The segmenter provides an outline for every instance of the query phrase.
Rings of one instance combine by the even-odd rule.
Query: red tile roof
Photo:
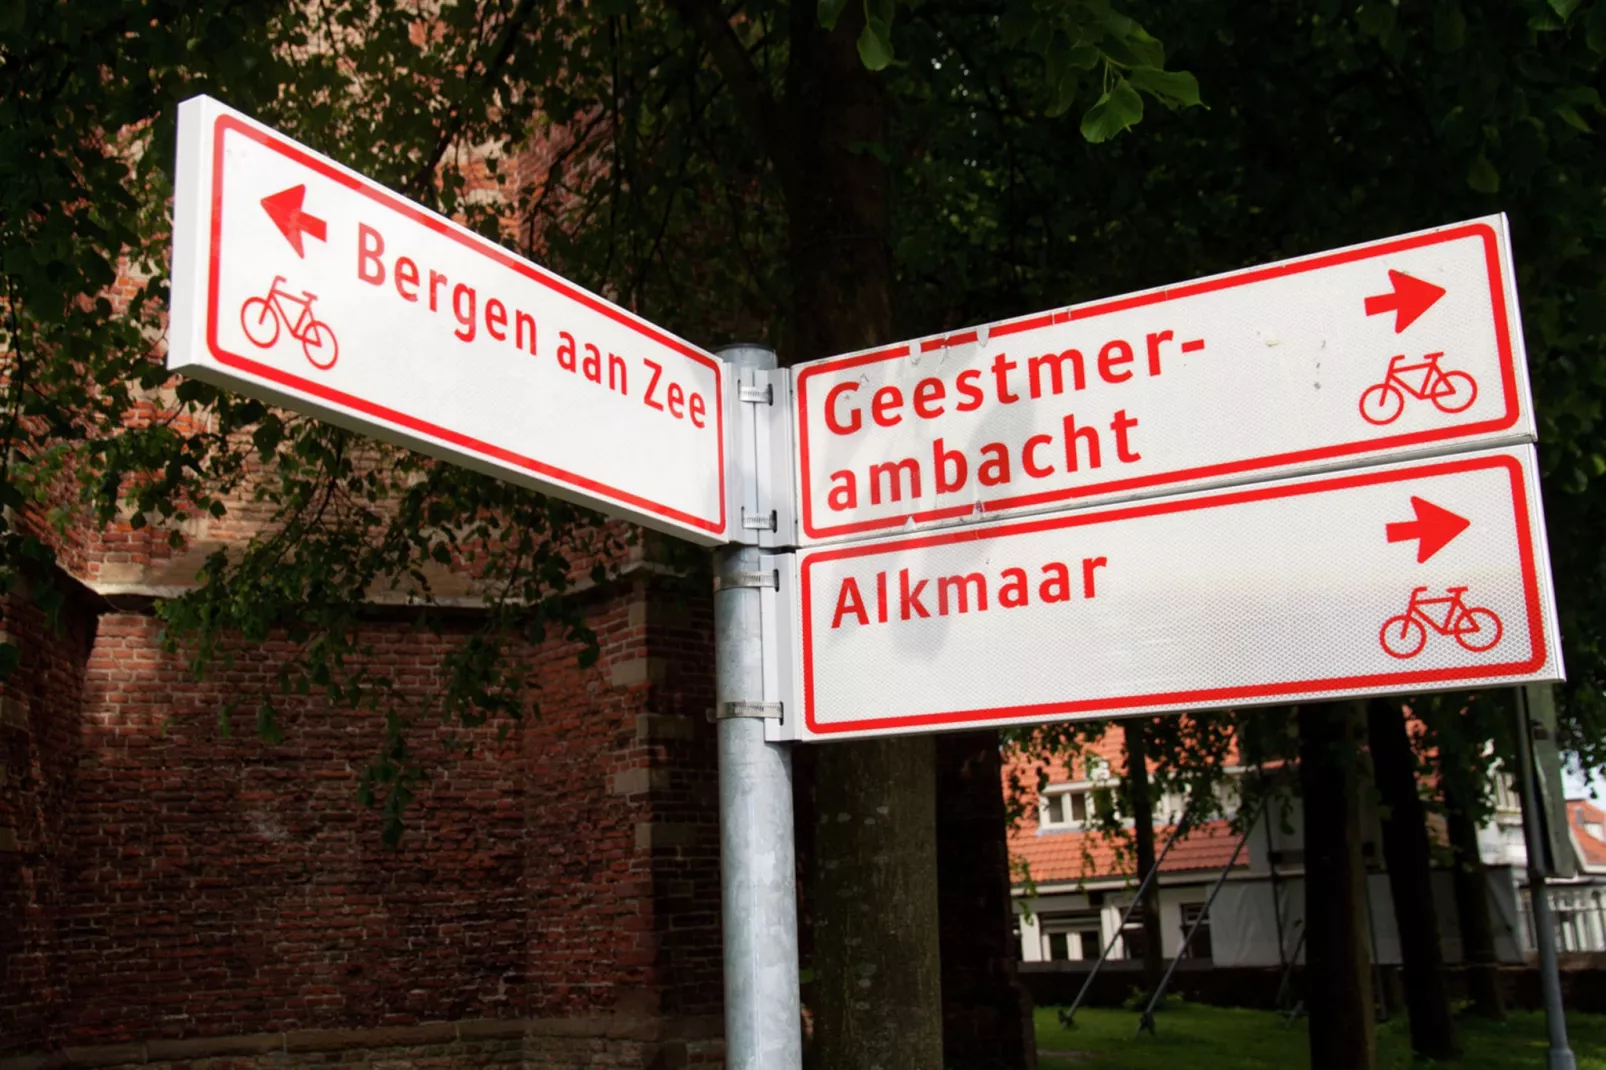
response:
[[[1039,834],[1034,819],[1012,832],[1008,841],[1015,882],[1020,884],[1027,876],[1038,885],[1116,876],[1132,876],[1135,872],[1135,856],[1129,833],[1113,839],[1102,834],[1078,831],[1052,831]],[[1218,872],[1230,859],[1239,839],[1225,820],[1216,820],[1201,825],[1173,847],[1160,867],[1162,873],[1195,872]],[[1162,851],[1171,834],[1171,827],[1156,827],[1156,851]],[[1235,868],[1247,866],[1247,851],[1240,853]]]
[[[1606,814],[1600,808],[1585,800],[1573,800],[1566,803],[1574,840],[1584,863],[1591,866],[1606,866],[1606,842],[1586,831],[1585,824],[1593,824],[1598,828],[1606,826]]]
[[[1005,789],[1021,816],[1010,830],[1009,849],[1015,883],[1028,878],[1039,885],[1135,874],[1135,850],[1130,829],[1114,837],[1098,832],[1071,830],[1039,831],[1037,803],[1040,773],[1049,785],[1089,780],[1085,759],[1069,763],[1056,759],[1030,759],[1016,756],[1004,766]],[[1220,871],[1232,857],[1238,838],[1224,819],[1202,823],[1172,848],[1161,867],[1161,873]],[[1086,747],[1088,752],[1105,760],[1112,776],[1120,776],[1124,768],[1124,740],[1119,725]],[[1172,825],[1156,826],[1156,850],[1161,852],[1172,834]],[[1247,866],[1247,850],[1239,855],[1236,867]]]

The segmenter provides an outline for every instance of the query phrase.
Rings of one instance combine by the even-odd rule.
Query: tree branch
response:
[[[791,186],[796,176],[793,142],[783,111],[778,105],[767,81],[757,67],[716,0],[673,0],[674,7],[699,36],[734,97],[746,124],[763,146],[766,154],[779,173],[784,185]]]

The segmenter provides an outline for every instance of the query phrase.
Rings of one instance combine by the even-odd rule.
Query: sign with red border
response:
[[[795,367],[800,544],[1118,500],[1534,439],[1534,432],[1505,218],[1492,217]]]
[[[787,726],[801,738],[828,739],[1561,679],[1562,672],[1533,447],[1523,446],[1435,459],[800,551],[781,615],[795,627],[789,677],[801,715]]]
[[[718,358],[207,97],[185,101],[180,110],[169,369],[705,544],[729,541],[726,472],[726,371]]]

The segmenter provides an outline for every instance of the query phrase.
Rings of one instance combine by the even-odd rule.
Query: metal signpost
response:
[[[715,612],[728,1064],[736,1070],[797,1070],[801,1063],[789,744],[895,733],[1561,679],[1562,669],[1532,440],[1535,436],[1505,219],[1499,216],[777,371],[773,352],[743,346],[716,357],[210,99],[180,106],[169,368],[716,548]]]

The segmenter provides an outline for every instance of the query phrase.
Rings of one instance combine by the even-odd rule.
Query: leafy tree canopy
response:
[[[856,25],[860,59],[883,80],[892,119],[886,139],[852,146],[888,165],[897,332],[926,333],[1492,212],[1510,213],[1542,442],[1546,503],[1569,671],[1564,742],[1590,768],[1606,767],[1603,475],[1606,208],[1600,184],[1606,1],[1282,0],[1267,5],[1161,0],[1132,15],[1099,0],[863,0],[560,4],[518,0],[175,3],[169,0],[23,1],[0,12],[0,236],[6,323],[4,505],[59,518],[64,480],[98,521],[217,514],[243,486],[264,497],[277,518],[243,556],[213,558],[197,592],[168,606],[170,626],[206,659],[220,635],[289,627],[305,643],[284,684],[374,705],[385,684],[356,670],[355,605],[378,582],[424,589],[423,561],[471,559],[504,589],[481,636],[457,657],[447,711],[473,719],[521,711],[522,673],[497,655],[512,636],[581,631],[566,600],[570,546],[587,519],[567,507],[188,382],[163,395],[159,344],[175,102],[207,91],[704,344],[758,336],[785,348],[793,335],[786,214],[792,46],[802,25]],[[510,206],[468,199],[458,161],[486,144],[501,166],[534,137],[551,147],[552,173]],[[56,539],[38,525],[10,523],[0,540],[4,576],[44,575]],[[400,724],[390,725],[377,779],[405,784],[408,766]],[[124,311],[100,298],[125,263],[149,283]],[[136,399],[155,416],[125,420]]]

